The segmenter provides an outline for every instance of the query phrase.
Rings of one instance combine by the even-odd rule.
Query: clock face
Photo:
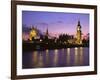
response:
[[[80,26],[78,26],[77,30],[80,30]]]
[[[81,30],[79,28],[76,30]]]

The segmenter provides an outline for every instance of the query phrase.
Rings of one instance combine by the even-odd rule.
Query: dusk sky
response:
[[[33,25],[43,32],[45,32],[48,27],[49,34],[50,33],[59,34],[63,33],[74,34],[74,35],[76,34],[76,30],[78,22],[79,19],[81,24],[82,29],[82,33],[85,34],[89,33],[89,14],[75,13],[70,13],[54,12],[48,12],[32,11],[22,11],[22,24],[27,25],[29,28],[32,24]]]

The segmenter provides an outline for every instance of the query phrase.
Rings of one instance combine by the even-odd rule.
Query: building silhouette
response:
[[[48,39],[49,37],[48,27],[45,32],[45,38]]]

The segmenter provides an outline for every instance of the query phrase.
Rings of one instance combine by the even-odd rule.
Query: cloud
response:
[[[58,20],[60,21],[52,22],[51,24],[55,25],[64,23],[65,22]]]
[[[41,22],[37,23],[37,25],[48,26],[48,23],[44,22]]]
[[[63,23],[63,21],[57,21],[57,23]]]

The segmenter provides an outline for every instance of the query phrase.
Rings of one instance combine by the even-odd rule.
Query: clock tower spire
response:
[[[82,44],[82,34],[80,21],[79,19],[77,26],[77,31],[76,35],[77,39],[76,43],[78,44]]]

